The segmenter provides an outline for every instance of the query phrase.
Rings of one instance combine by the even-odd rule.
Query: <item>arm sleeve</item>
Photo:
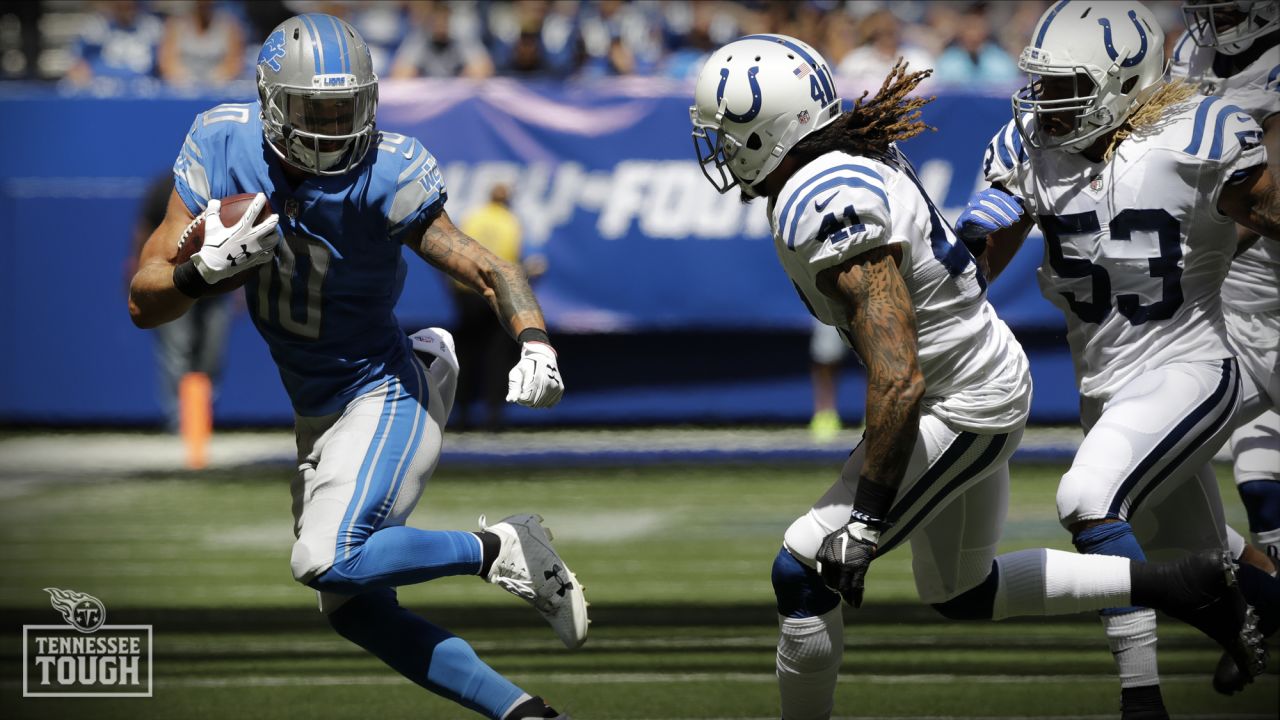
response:
[[[408,228],[433,219],[444,209],[447,193],[441,172],[435,158],[415,139],[411,139],[410,151],[397,180],[390,208],[387,214],[389,234],[392,239],[399,241],[402,233]]]
[[[780,229],[789,249],[798,254],[814,274],[871,250],[894,242],[891,231],[889,199],[882,183],[875,178],[858,175],[835,175],[800,187],[788,214],[785,207],[780,220]]]

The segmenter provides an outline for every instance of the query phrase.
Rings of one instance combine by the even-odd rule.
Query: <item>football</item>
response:
[[[193,219],[185,229],[179,241],[177,251],[172,263],[179,264],[191,258],[201,248],[204,238],[204,223],[203,214]],[[221,206],[219,216],[224,227],[232,227],[240,221],[255,197],[253,193],[242,193],[221,199]],[[237,289],[246,283],[255,270],[247,270],[214,284],[212,294],[221,294]],[[267,202],[255,220],[255,224],[265,220],[274,212]]]

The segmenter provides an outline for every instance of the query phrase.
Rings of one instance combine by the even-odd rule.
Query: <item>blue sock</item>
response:
[[[393,589],[379,589],[354,597],[328,616],[330,623],[340,635],[365,649],[409,679],[432,692],[496,720],[526,693],[480,660],[465,641],[399,606]]]
[[[479,574],[481,562],[481,545],[475,534],[458,531],[433,531],[398,526],[381,529],[371,534],[363,543],[351,548],[349,554],[339,547],[339,556],[332,567],[309,583],[315,590],[349,595],[356,595],[379,587],[393,587],[423,582],[446,576]]]
[[[1125,557],[1138,562],[1146,562],[1145,554],[1137,542],[1130,525],[1122,521],[1097,525],[1077,533],[1073,538],[1073,543],[1079,553],[1086,554],[1106,555]],[[1101,611],[1102,615],[1118,615],[1138,611],[1138,607],[1128,606],[1117,608],[1108,608]]]
[[[1280,528],[1280,481],[1270,480],[1253,480],[1238,485],[1238,490],[1246,510],[1250,531],[1256,534]]]

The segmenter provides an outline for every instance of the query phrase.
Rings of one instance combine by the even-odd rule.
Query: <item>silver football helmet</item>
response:
[[[1256,38],[1280,30],[1280,5],[1274,0],[1231,0],[1225,1],[1203,0],[1186,0],[1181,4],[1185,24],[1194,42],[1201,47],[1210,47],[1227,55],[1236,55],[1248,49]]]
[[[285,20],[267,37],[257,59],[257,79],[263,129],[268,146],[284,161],[313,175],[342,175],[358,165],[364,158],[376,134],[377,81],[368,47],[357,31],[345,21],[327,14],[308,13]]]
[[[1032,43],[1022,51],[1018,67],[1029,75],[1030,83],[1011,97],[1015,120],[1023,139],[1034,148],[1062,148],[1069,152],[1081,152],[1107,132],[1120,126],[1132,111],[1159,87],[1164,75],[1164,33],[1154,15],[1139,2],[1096,2],[1072,0],[1056,3],[1045,12],[1033,30]]]

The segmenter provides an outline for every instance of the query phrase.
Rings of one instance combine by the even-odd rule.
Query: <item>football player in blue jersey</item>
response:
[[[394,587],[452,575],[478,575],[533,604],[572,649],[586,640],[587,618],[582,588],[550,544],[550,536],[535,514],[517,515],[487,527],[482,515],[479,533],[414,529],[404,525],[437,462],[459,368],[448,332],[433,328],[405,337],[392,313],[407,271],[400,248],[405,244],[430,264],[486,297],[504,324],[522,343],[521,357],[510,373],[508,400],[536,408],[558,403],[564,388],[538,303],[520,269],[496,257],[455,228],[444,208],[446,190],[435,159],[417,140],[376,128],[377,84],[366,44],[350,25],[330,15],[306,14],[286,20],[269,35],[257,60],[258,103],[221,105],[197,116],[174,166],[176,185],[165,220],[148,240],[130,290],[130,312],[136,325],[149,328],[178,317],[218,282],[247,272],[248,308],[274,359],[294,408],[299,470],[292,487],[295,535],[291,564],[294,578],[319,592],[321,608],[334,629],[421,686],[493,719],[564,717],[484,664],[467,643],[398,605]],[[223,227],[219,197],[257,193],[240,222]],[[189,260],[175,263],[180,239],[195,217],[204,220],[203,244]],[[265,203],[282,212],[255,222]]]

